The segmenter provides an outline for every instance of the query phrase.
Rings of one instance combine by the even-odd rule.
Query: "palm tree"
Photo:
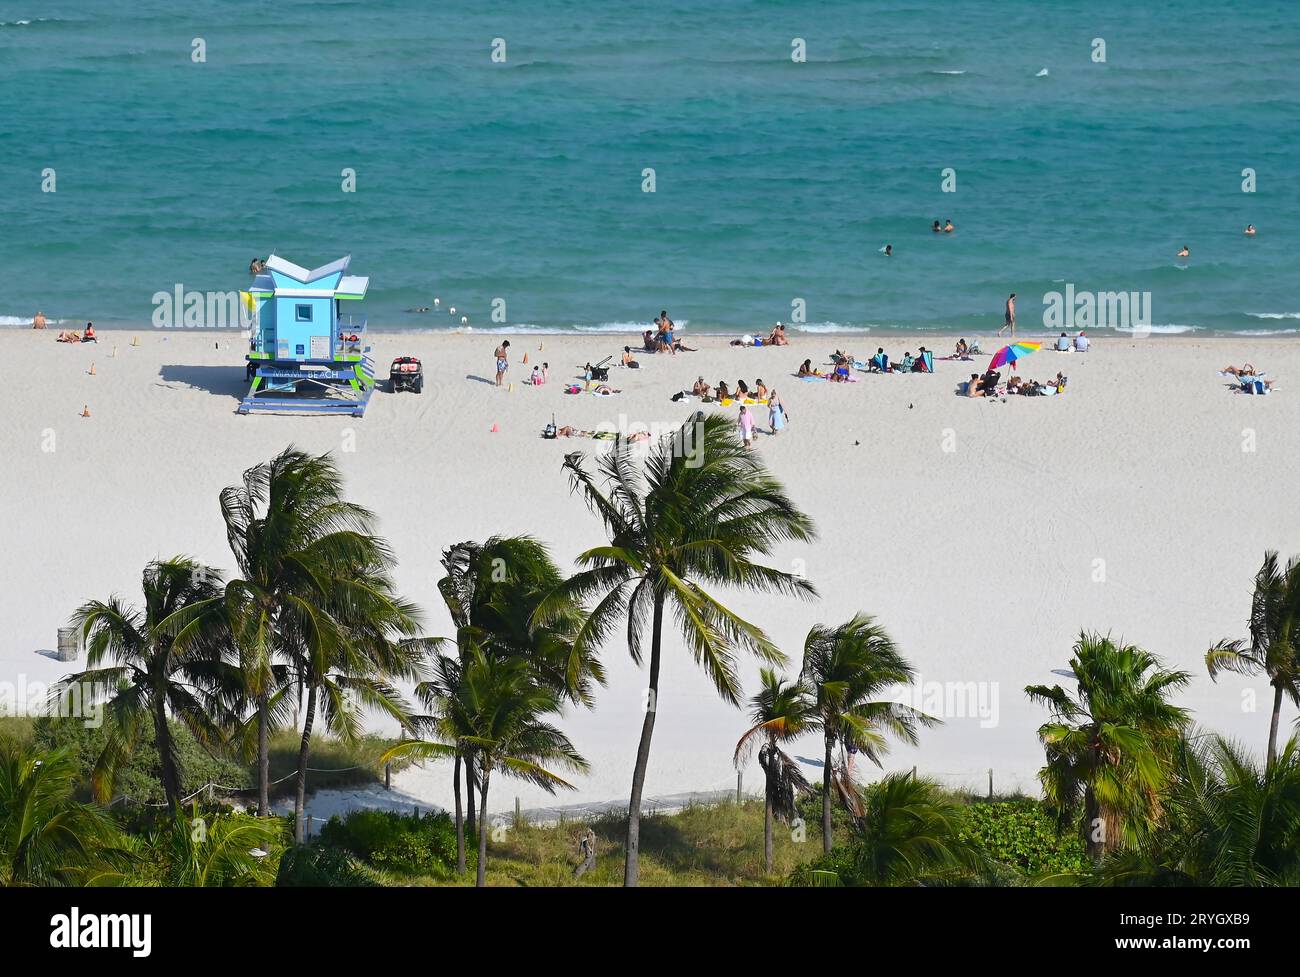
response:
[[[815,534],[811,519],[799,510],[753,452],[746,451],[735,434],[734,424],[719,414],[686,422],[679,431],[651,445],[642,468],[634,461],[638,446],[618,440],[596,466],[605,488],[585,469],[581,453],[565,457],[572,488],[602,520],[610,542],[579,555],[580,570],[568,583],[570,599],[594,606],[576,640],[580,647],[597,646],[625,618],[628,649],[635,663],[641,664],[647,618],[650,638],[649,682],[631,790],[626,851],[625,886],[635,886],[639,879],[639,827],[642,796],[656,716],[666,612],[671,613],[690,654],[707,674],[724,700],[737,705],[740,691],[736,670],[736,652],[746,649],[768,663],[784,660],[763,631],[725,607],[709,589],[715,586],[809,596],[816,590],[802,577],[755,562],[782,541],[810,541]]]
[[[1291,558],[1284,570],[1279,570],[1277,551],[1268,551],[1256,576],[1248,629],[1250,636],[1249,642],[1222,640],[1206,653],[1206,665],[1211,678],[1216,680],[1220,669],[1246,675],[1265,674],[1274,689],[1267,750],[1268,763],[1276,757],[1281,708],[1284,696],[1300,706],[1300,557]]]
[[[171,820],[144,840],[144,846],[160,855],[165,866],[162,884],[172,887],[205,887],[268,886],[275,883],[277,859],[271,856],[282,847],[285,831],[282,821],[258,819],[242,814],[198,811],[196,807],[187,817],[181,809],[175,809]]]
[[[1292,737],[1272,760],[1262,764],[1221,736],[1197,736],[1181,743],[1175,755],[1175,778],[1164,799],[1165,823],[1161,831],[1144,834],[1136,848],[1112,853],[1098,868],[1096,881],[1104,885],[1263,886],[1300,886],[1300,741]]]
[[[93,769],[92,786],[101,802],[110,796],[116,771],[132,754],[144,729],[150,727],[160,759],[160,779],[169,807],[176,808],[181,803],[181,776],[175,743],[168,724],[168,713],[178,718],[204,748],[215,749],[221,742],[226,713],[217,695],[239,677],[221,658],[229,639],[223,621],[219,572],[179,556],[169,561],[149,563],[143,574],[143,609],[128,607],[117,597],[86,603],[77,610],[72,621],[86,640],[88,669],[66,677],[59,694],[70,695],[73,685],[97,700],[105,698],[105,745]]]
[[[556,765],[568,771],[584,772],[589,766],[560,730],[545,720],[546,716],[561,712],[562,700],[555,691],[539,684],[528,662],[518,657],[501,658],[488,655],[481,647],[470,647],[463,668],[458,660],[445,655],[437,668],[442,681],[432,694],[440,698],[433,703],[433,715],[425,727],[433,735],[433,740],[407,740],[393,746],[383,757],[384,762],[394,758],[451,758],[468,743],[474,747],[478,771],[479,804],[484,816],[478,835],[477,887],[485,886],[487,859],[486,813],[492,774],[499,770],[503,775],[526,780],[552,793],[558,788],[572,789],[572,785],[542,765]]]
[[[765,873],[773,873],[774,854],[773,817],[787,824],[796,816],[795,793],[810,793],[811,789],[795,761],[781,750],[781,745],[802,736],[817,720],[806,689],[799,681],[791,682],[778,676],[773,669],[763,668],[760,672],[760,689],[750,700],[752,725],[737,743],[733,761],[739,770],[746,765],[755,745],[761,743],[758,750],[759,763],[765,774],[764,853]]]
[[[283,717],[288,705],[283,695],[288,672],[276,667],[290,661],[330,661],[347,638],[346,626],[330,612],[346,592],[346,579],[360,568],[385,567],[390,558],[385,546],[369,532],[374,518],[368,510],[342,499],[342,478],[327,455],[311,456],[290,446],[270,461],[245,471],[241,484],[223,489],[220,499],[228,540],[241,577],[227,583],[225,598],[248,696],[255,705],[258,769],[258,815],[269,815],[269,733]]]
[[[871,615],[860,613],[837,627],[815,625],[806,635],[800,679],[814,696],[815,726],[824,736],[824,772],[822,784],[822,833],[824,854],[829,854],[833,844],[832,811],[832,785],[851,811],[857,806],[857,793],[846,770],[837,774],[833,753],[837,744],[850,751],[861,753],[878,766],[888,749],[887,735],[891,734],[910,745],[917,743],[918,726],[935,726],[939,721],[905,704],[882,698],[891,688],[911,684],[915,672],[885,630]]]
[[[1165,669],[1157,657],[1133,645],[1118,644],[1095,634],[1081,634],[1069,663],[1079,686],[1074,698],[1059,686],[1030,685],[1025,690],[1030,699],[1048,707],[1053,717],[1037,731],[1046,751],[1046,764],[1039,775],[1048,802],[1057,809],[1062,826],[1078,813],[1080,799],[1084,810],[1081,828],[1088,855],[1095,860],[1120,847],[1126,835],[1132,840],[1160,815],[1160,794],[1170,782],[1173,752],[1188,721],[1188,712],[1167,702],[1168,695],[1187,685],[1190,676],[1185,671]]]
[[[294,685],[307,692],[297,765],[295,789],[295,843],[304,842],[305,784],[313,729],[318,712],[330,732],[347,743],[355,743],[361,733],[359,708],[382,713],[405,726],[409,711],[393,682],[417,676],[425,643],[411,637],[418,628],[418,615],[414,606],[393,595],[392,581],[380,569],[333,567],[331,604],[317,609],[319,619],[332,618],[325,629],[330,639],[300,644],[292,657],[289,670]]]
[[[445,573],[437,585],[456,630],[454,642],[463,664],[470,647],[476,645],[496,656],[520,656],[530,661],[538,681],[575,703],[591,705],[594,684],[604,684],[603,667],[591,648],[573,641],[584,619],[583,608],[564,592],[564,579],[545,546],[530,536],[492,537],[485,542],[462,542],[446,549],[441,556]],[[455,756],[454,771],[458,827],[460,822],[460,768],[464,762],[470,829],[479,830],[475,817],[476,767],[471,746],[466,745],[463,755]],[[464,873],[463,846],[458,855],[459,870]]]
[[[0,886],[78,886],[118,882],[130,856],[120,845],[115,824],[105,810],[73,801],[79,769],[76,757],[67,749],[31,754],[5,738],[0,738]]]

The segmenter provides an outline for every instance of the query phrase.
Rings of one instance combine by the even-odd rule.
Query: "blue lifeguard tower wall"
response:
[[[343,278],[349,262],[348,257],[309,272],[273,255],[250,289],[257,308],[257,331],[252,347],[259,359],[288,363],[331,364],[350,357],[341,357],[340,333],[352,333],[357,327],[352,322],[342,323],[339,299],[362,299],[366,289],[366,279]]]

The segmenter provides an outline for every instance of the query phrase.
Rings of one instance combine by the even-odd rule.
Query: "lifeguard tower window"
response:
[[[301,322],[311,322],[313,318],[312,311],[312,306],[309,304],[298,304],[295,308],[296,321]]]

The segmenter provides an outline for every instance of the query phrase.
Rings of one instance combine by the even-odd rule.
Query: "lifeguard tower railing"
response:
[[[337,320],[334,361],[330,368],[311,363],[285,364],[268,360],[255,368],[253,386],[238,408],[238,413],[262,412],[285,413],[344,413],[359,417],[363,415],[375,385],[375,365],[366,342],[367,317],[361,315],[339,316]]]
[[[335,350],[335,360],[359,361],[369,349],[365,346],[368,321],[366,315],[352,315],[339,315],[337,319],[337,336]]]

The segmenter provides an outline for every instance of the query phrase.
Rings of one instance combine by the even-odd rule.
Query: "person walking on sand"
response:
[[[33,320],[32,328],[42,330],[46,328],[47,324],[43,312],[38,310]]]
[[[769,391],[769,425],[771,434],[775,436],[780,431],[785,428],[786,420],[784,406],[775,389]]]
[[[508,350],[510,346],[510,341],[505,339],[495,351],[495,359],[496,373],[495,384],[498,388],[502,385],[504,376],[508,368]]]
[[[754,432],[754,421],[753,416],[743,404],[740,408],[738,420],[738,427],[742,442],[744,446],[747,450],[752,449]]]
[[[1004,319],[1004,326],[999,329],[997,334],[1000,338],[1005,330],[1010,329],[1010,335],[1013,339],[1015,335],[1015,305],[1016,293],[1012,292],[1006,301]]]

